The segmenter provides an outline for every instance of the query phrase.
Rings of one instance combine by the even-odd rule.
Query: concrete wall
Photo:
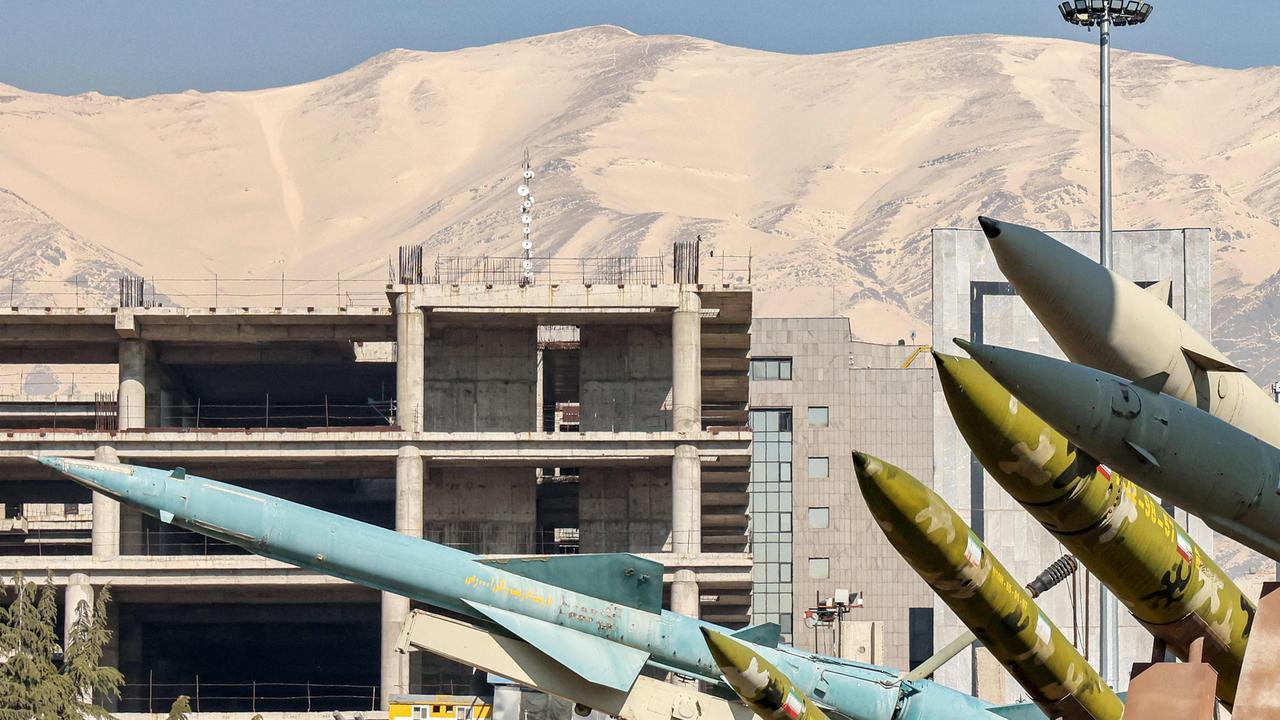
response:
[[[793,412],[793,610],[796,646],[833,653],[834,632],[814,634],[801,628],[799,619],[818,593],[827,598],[838,587],[862,592],[865,604],[851,619],[882,622],[886,662],[890,667],[908,666],[908,609],[932,605],[932,594],[891,547],[867,511],[853,472],[851,452],[857,448],[899,465],[927,483],[932,471],[930,356],[922,353],[908,370],[900,367],[916,347],[877,345],[852,341],[847,318],[756,319],[752,324],[752,356],[792,357],[792,380],[751,381],[752,408],[791,408]],[[807,477],[809,457],[828,457],[828,478]],[[829,578],[810,578],[809,558],[829,558]],[[808,407],[828,407],[828,427],[814,427],[808,421]],[[809,526],[809,508],[828,508],[828,528]]]
[[[426,344],[425,426],[427,431],[532,431],[535,427],[537,382],[536,327],[525,328],[498,328],[454,327],[430,328]]]
[[[672,352],[671,345],[671,326],[663,325],[623,326],[603,325],[582,327],[580,356],[582,431],[659,431],[671,429]]]
[[[957,336],[1063,358],[1053,340],[1012,290],[1001,274],[981,230],[938,229],[933,231],[933,336],[936,346],[945,352],[963,355],[950,339]],[[981,535],[986,543],[1018,580],[1027,581],[1065,552],[1061,545],[1001,490],[976,462],[952,420],[944,397],[935,379],[933,398],[935,488]],[[1115,232],[1114,237],[1114,270],[1136,282],[1173,280],[1173,308],[1206,338],[1211,334],[1210,231],[1203,229]],[[1073,618],[1071,590],[1059,587],[1038,600],[1042,608],[1069,638],[1075,633],[1088,634],[1089,660],[1098,665],[1097,584],[1091,582],[1089,627],[1083,625],[1085,593],[1079,590],[1075,602],[1079,619]],[[1151,638],[1124,609],[1120,609],[1120,690],[1127,687],[1130,664],[1150,658]],[[972,653],[963,653],[938,671],[937,680],[966,691],[972,686]],[[935,601],[935,643],[940,647],[965,629],[940,601]],[[1098,257],[1097,232],[1050,232],[1052,236],[1091,258]],[[1212,552],[1213,535],[1201,521],[1179,510],[1175,517],[1203,547]],[[985,697],[994,702],[1012,701],[1020,690],[1015,683],[1007,683],[1004,697]]]
[[[477,553],[509,553],[533,551],[536,504],[536,478],[532,468],[493,467],[433,467],[428,470],[424,491],[424,538]]]
[[[580,470],[580,552],[660,552],[668,541],[671,530],[671,488],[670,473],[668,469],[585,467]]]

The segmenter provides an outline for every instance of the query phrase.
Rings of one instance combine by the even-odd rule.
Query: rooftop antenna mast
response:
[[[535,174],[532,169],[529,151],[527,146],[524,151],[523,160],[521,164],[522,178],[516,192],[521,199],[521,231],[522,235],[521,246],[523,251],[521,287],[533,284],[533,261],[531,233],[532,209],[534,202],[531,187]]]

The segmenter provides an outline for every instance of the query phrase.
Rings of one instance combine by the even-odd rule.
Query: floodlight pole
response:
[[[1099,76],[1100,98],[1100,219],[1099,252],[1100,263],[1104,268],[1113,269],[1112,218],[1111,109],[1110,104],[1110,49],[1112,22],[1109,11],[1104,13],[1099,23],[1100,72]],[[1100,584],[1099,653],[1103,679],[1113,688],[1119,687],[1119,665],[1118,598],[1104,585]]]
[[[1104,14],[1099,23],[1100,70],[1100,263],[1107,269],[1112,269],[1112,174],[1111,151],[1110,63],[1110,41],[1112,22],[1109,12]]]

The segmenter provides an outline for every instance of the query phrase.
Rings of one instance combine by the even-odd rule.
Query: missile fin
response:
[[[1221,354],[1217,357],[1208,356],[1199,352],[1183,347],[1182,352],[1192,363],[1206,371],[1233,372],[1247,373],[1244,369],[1238,367]]]
[[[776,623],[769,622],[750,626],[732,633],[730,637],[747,642],[771,648],[777,648],[781,638],[781,626]]]
[[[1142,459],[1146,463],[1154,467],[1160,467],[1160,463],[1156,459],[1149,451],[1139,445],[1128,439],[1123,440],[1126,445],[1136,452]]]
[[[1140,379],[1132,382],[1134,386],[1147,390],[1153,393],[1161,393],[1169,378],[1168,372],[1160,372],[1145,378]]]
[[[583,632],[505,610],[463,599],[468,605],[516,636],[539,650],[588,682],[626,692],[630,689],[649,658],[648,653]]]
[[[494,567],[530,579],[548,583],[575,592],[656,614],[662,613],[663,565],[628,553],[566,555],[535,558],[501,559],[477,559],[476,562]]]
[[[175,517],[173,513],[162,509],[159,513],[160,520],[166,524],[171,524]]]
[[[1160,300],[1161,304],[1172,305],[1172,290],[1173,288],[1171,280],[1161,280],[1150,285],[1144,288],[1145,291]]]

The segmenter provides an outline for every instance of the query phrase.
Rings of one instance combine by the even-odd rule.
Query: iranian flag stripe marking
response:
[[[781,709],[785,715],[793,720],[797,720],[804,712],[804,700],[796,695],[794,692],[789,691],[786,699],[783,704]]]
[[[1192,562],[1192,544],[1189,538],[1180,531],[1176,531],[1176,544],[1179,555],[1188,563]]]

